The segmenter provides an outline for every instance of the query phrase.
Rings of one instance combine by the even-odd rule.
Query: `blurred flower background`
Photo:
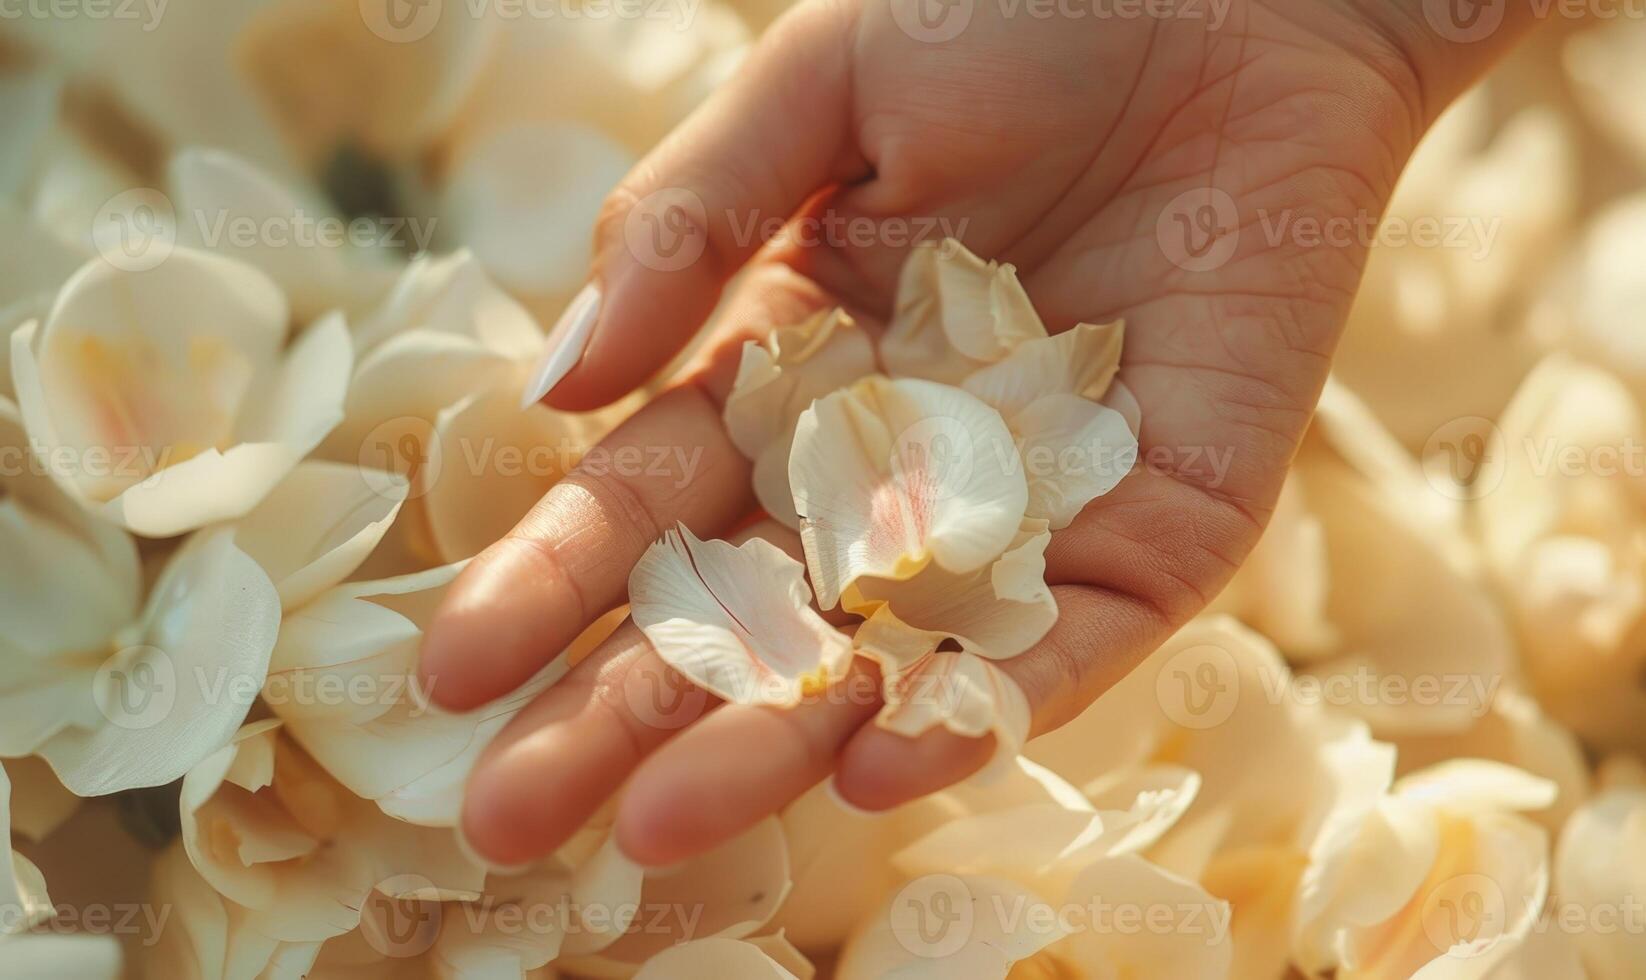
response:
[[[615,625],[609,617],[517,695],[465,716],[441,713],[411,681],[420,632],[461,563],[497,537],[650,392],[588,416],[517,405],[544,329],[584,282],[591,227],[607,189],[734,67],[783,1],[38,0],[0,5],[0,603],[0,964],[0,977],[848,977],[1629,978],[1646,976],[1646,231],[1646,19],[1550,20],[1426,137],[1377,236],[1335,373],[1262,544],[1211,609],[1079,718],[980,779],[881,816],[852,811],[822,786],[735,841],[680,867],[643,871],[617,852],[604,814],[541,866],[503,872],[476,864],[453,831],[464,778],[490,735]]]

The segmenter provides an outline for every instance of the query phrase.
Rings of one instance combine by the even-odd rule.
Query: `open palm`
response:
[[[624,603],[630,569],[648,545],[679,520],[704,537],[759,532],[796,551],[789,532],[769,521],[753,527],[749,469],[719,420],[742,338],[839,304],[872,329],[885,319],[909,240],[954,235],[979,255],[1013,263],[1049,330],[1124,318],[1127,336],[1119,379],[1141,409],[1138,468],[1051,540],[1046,570],[1061,612],[1057,625],[1031,652],[1001,664],[1027,691],[1037,733],[1068,721],[1215,595],[1257,540],[1317,398],[1359,277],[1367,236],[1432,112],[1415,62],[1355,5],[1318,0],[1184,0],[1159,16],[1121,16],[1124,5],[1061,4],[1056,13],[1024,0],[811,0],[774,26],[740,74],[649,157],[612,196],[597,235],[598,306],[555,331],[568,345],[544,369],[551,405],[578,410],[606,403],[644,382],[686,345],[737,273],[701,375],[655,399],[605,441],[601,460],[660,459],[659,447],[681,448],[664,467],[584,467],[556,486],[510,536],[484,553],[457,582],[426,639],[423,664],[439,704],[466,709],[507,693],[567,647],[593,621]],[[722,842],[829,776],[849,803],[880,810],[942,787],[979,768],[992,746],[937,730],[911,740],[867,724],[879,706],[869,667],[842,682],[842,692],[792,710],[725,705],[684,689],[632,624],[623,625],[516,719],[488,752],[471,780],[464,827],[479,852],[503,864],[528,860],[556,848],[620,789],[618,842],[640,862],[668,864]]]

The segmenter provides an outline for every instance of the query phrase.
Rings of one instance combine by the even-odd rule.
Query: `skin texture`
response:
[[[1261,533],[1322,386],[1364,262],[1364,243],[1323,246],[1276,228],[1337,219],[1373,225],[1428,121],[1524,27],[1512,18],[1489,39],[1455,49],[1424,26],[1417,3],[1230,0],[1223,18],[1033,17],[1023,7],[980,0],[957,38],[923,42],[900,28],[890,0],[812,0],[769,30],[738,75],[640,165],[611,197],[597,232],[593,277],[606,298],[585,358],[546,399],[557,408],[587,409],[613,400],[652,376],[698,329],[739,271],[699,376],[656,399],[604,441],[605,448],[677,446],[702,453],[692,471],[634,478],[575,471],[461,576],[424,641],[423,668],[443,706],[468,709],[508,692],[568,645],[588,623],[624,602],[629,570],[647,546],[678,520],[701,536],[731,536],[754,516],[748,465],[726,437],[719,415],[744,337],[837,304],[873,328],[888,316],[904,242],[819,240],[815,231],[766,248],[738,233],[749,223],[804,214],[837,222],[937,219],[978,254],[1013,263],[1050,330],[1125,317],[1126,345],[1119,377],[1142,406],[1140,467],[1053,538],[1046,560],[1061,618],[1036,649],[1002,664],[1029,695],[1037,734],[1067,722],[1216,595]],[[845,801],[884,810],[963,778],[986,762],[993,745],[936,731],[913,741],[876,728],[874,672],[864,666],[829,696],[790,711],[714,704],[666,668],[628,623],[508,726],[471,777],[463,830],[480,854],[509,865],[551,852],[615,793],[619,844],[640,863],[666,865],[718,844],[829,776]],[[634,229],[685,188],[702,204],[689,227],[703,253],[685,268],[663,271]],[[1190,254],[1207,236],[1184,237],[1183,221],[1235,241],[1210,268]],[[753,529],[798,553],[793,535],[770,523]],[[1205,202],[1227,202],[1222,221],[1203,226]]]

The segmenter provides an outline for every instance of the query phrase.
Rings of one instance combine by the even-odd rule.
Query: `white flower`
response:
[[[1336,975],[1343,978],[1484,977],[1493,965],[1525,943],[1541,916],[1550,883],[1547,833],[1516,811],[1546,807],[1554,798],[1555,786],[1505,765],[1475,760],[1455,759],[1404,778],[1367,815],[1357,832],[1310,873],[1314,904],[1300,923],[1303,948],[1329,952],[1325,962],[1303,961],[1309,968],[1337,967]]]
[[[269,276],[289,300],[294,321],[303,325],[334,309],[351,316],[362,313],[385,292],[394,279],[395,267],[379,255],[372,254],[347,239],[334,241],[332,228],[343,228],[341,220],[313,189],[292,190],[245,160],[220,151],[189,149],[177,155],[168,165],[179,243],[191,248],[206,249],[250,264]],[[409,241],[410,235],[402,227],[399,232]]]
[[[184,779],[181,805],[182,839],[191,862],[212,887],[244,910],[244,928],[280,942],[317,942],[354,930],[369,893],[386,882],[414,876],[445,892],[478,894],[486,875],[462,854],[453,831],[423,828],[388,817],[373,802],[358,798],[329,777],[302,750],[282,736],[280,721],[271,719],[244,727],[231,743],[196,766]]]
[[[863,576],[905,580],[932,563],[951,573],[974,572],[999,558],[1013,542],[1025,515],[1029,492],[1009,432],[997,411],[960,389],[922,380],[872,377],[816,401],[800,416],[788,470],[811,579],[823,609],[834,608],[844,591]]]
[[[639,559],[630,576],[631,615],[661,657],[695,684],[731,702],[793,705],[806,696],[818,694],[845,672],[852,658],[852,642],[824,620],[812,607],[802,565],[769,542],[754,538],[737,547],[719,540],[701,541],[683,527],[670,530]]]
[[[1116,811],[1037,803],[954,820],[893,856],[893,865],[910,879],[888,904],[866,922],[844,951],[838,976],[846,980],[887,976],[1004,978],[1008,975],[1092,978],[1151,974],[1215,978],[1229,974],[1229,906],[1200,887],[1144,860],[1136,853],[1157,839],[1187,807],[1198,783],[1190,773],[1174,781],[1135,795]],[[1165,928],[1126,929],[1111,914],[1123,909],[1158,917],[1167,910],[1174,920]]]
[[[893,319],[881,345],[881,356],[891,374],[957,384],[979,368],[1000,361],[1024,342],[1048,336],[1044,326],[1016,276],[1015,267],[981,259],[950,238],[939,245],[923,244],[911,250],[900,275]]]
[[[274,650],[262,696],[296,742],[352,793],[374,802],[392,817],[427,826],[455,826],[464,782],[486,743],[523,707],[570,668],[559,658],[520,689],[472,712],[452,714],[433,706],[417,678],[416,663],[422,632],[461,564],[386,580],[348,583],[329,589],[286,618]]]
[[[245,717],[266,670],[280,619],[279,598],[265,574],[222,530],[197,536],[171,558],[143,601],[136,548],[128,536],[81,513],[48,479],[25,472],[20,478],[0,482],[0,540],[1,611],[8,627],[0,652],[0,755],[41,754],[71,790],[82,797],[171,782],[224,742]],[[15,414],[0,400],[0,446],[20,446]]]
[[[1492,472],[1499,482],[1476,500],[1482,553],[1506,600],[1517,633],[1528,686],[1550,716],[1599,748],[1642,748],[1646,740],[1640,721],[1646,698],[1638,683],[1646,652],[1635,639],[1646,610],[1646,555],[1638,545],[1644,512],[1627,453],[1646,433],[1646,417],[1626,387],[1608,372],[1557,356],[1545,361],[1528,377],[1499,421],[1497,436],[1485,444],[1485,451],[1501,461]]]
[[[813,974],[810,964],[779,937],[748,941],[720,938],[701,939],[674,946],[653,956],[634,974],[635,980],[721,980],[728,977],[746,978],[750,980],[808,980]]]
[[[136,533],[160,538],[244,514],[338,423],[352,356],[342,319],[327,317],[304,332],[283,352],[288,313],[285,301],[271,282],[252,268],[209,254],[179,248],[160,264],[144,272],[126,272],[98,260],[85,265],[64,287],[46,320],[20,328],[11,338],[13,377],[28,437],[62,487],[87,506]]]
[[[630,976],[655,955],[679,943],[699,939],[745,939],[758,934],[786,899],[790,886],[790,863],[784,834],[776,818],[767,818],[725,844],[670,868],[648,870],[636,905],[642,914],[652,910],[652,921],[627,929],[619,939],[585,955],[570,950],[557,965],[574,974],[599,976]],[[658,915],[655,910],[665,910],[670,914]]]

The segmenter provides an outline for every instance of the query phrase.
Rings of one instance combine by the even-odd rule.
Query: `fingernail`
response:
[[[591,282],[584,287],[571,302],[545,340],[544,350],[523,393],[520,407],[526,408],[540,401],[561,381],[582,358],[598,319],[601,306],[601,294],[598,286]]]
[[[847,813],[853,816],[863,818],[878,818],[884,816],[883,812],[879,813],[861,808],[845,799],[839,790],[835,779],[832,775],[824,784],[824,793],[834,804]]]

